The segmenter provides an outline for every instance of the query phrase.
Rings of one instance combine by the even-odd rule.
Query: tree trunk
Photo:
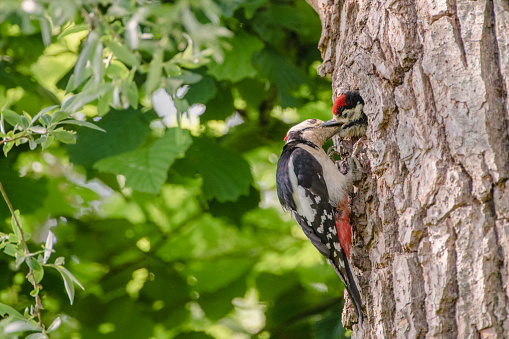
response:
[[[324,61],[318,73],[332,75],[335,96],[346,90],[359,89],[365,101],[365,111],[369,119],[367,150],[363,155],[367,177],[358,187],[352,206],[352,223],[354,227],[354,244],[352,262],[359,279],[367,319],[363,330],[353,323],[353,338],[509,338],[508,266],[509,262],[509,123],[507,90],[509,86],[509,0],[435,0],[419,1],[403,0],[381,1],[353,0],[344,1],[308,0],[321,16],[323,31],[319,46]],[[355,318],[351,302],[342,315],[347,327]]]

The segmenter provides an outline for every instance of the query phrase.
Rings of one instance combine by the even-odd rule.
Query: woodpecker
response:
[[[348,193],[353,184],[352,179],[352,167],[347,174],[342,174],[322,148],[324,142],[339,132],[345,135],[359,132],[360,126],[368,121],[358,120],[355,114],[355,124],[345,120],[331,120],[325,123],[317,119],[310,119],[300,123],[289,130],[285,138],[286,143],[278,162],[276,176],[278,197],[283,209],[289,210],[308,238],[317,249],[333,267],[343,282],[352,300],[361,325],[363,321],[362,304],[357,281],[353,274],[349,263],[352,235],[352,229],[349,219]],[[354,164],[352,160],[350,167]]]
[[[368,123],[367,118],[363,111],[364,103],[363,99],[358,91],[348,91],[337,97],[333,105],[333,119],[329,120],[325,124],[333,126],[342,125],[341,129],[337,133],[337,135],[343,138],[348,137],[353,137],[355,136],[360,137],[365,135]]]

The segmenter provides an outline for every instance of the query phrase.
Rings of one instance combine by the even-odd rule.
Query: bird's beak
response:
[[[344,124],[344,122],[333,119],[331,119],[319,125],[319,127],[321,127],[327,129],[330,133],[327,138],[327,139],[332,137],[338,133],[342,128]]]
[[[338,121],[334,119],[331,119],[319,125],[321,127],[341,127],[344,123],[345,122]]]

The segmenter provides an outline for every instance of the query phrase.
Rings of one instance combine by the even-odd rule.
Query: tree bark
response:
[[[367,150],[360,156],[368,176],[358,188],[352,203],[352,222],[354,229],[353,265],[360,282],[366,320],[363,331],[356,323],[352,304],[348,302],[342,315],[345,326],[353,325],[353,338],[509,338],[509,290],[508,286],[509,260],[509,102],[507,92],[509,85],[509,2],[505,0],[429,0],[423,1],[309,0],[317,10],[322,21],[323,32],[319,45],[323,59],[319,74],[331,73],[335,97],[346,90],[359,89],[365,101],[365,111],[369,119]]]

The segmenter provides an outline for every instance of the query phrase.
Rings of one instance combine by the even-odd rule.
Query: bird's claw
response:
[[[359,152],[361,149],[365,140],[367,140],[367,138],[365,136],[357,140],[353,146],[352,157],[356,157]]]

